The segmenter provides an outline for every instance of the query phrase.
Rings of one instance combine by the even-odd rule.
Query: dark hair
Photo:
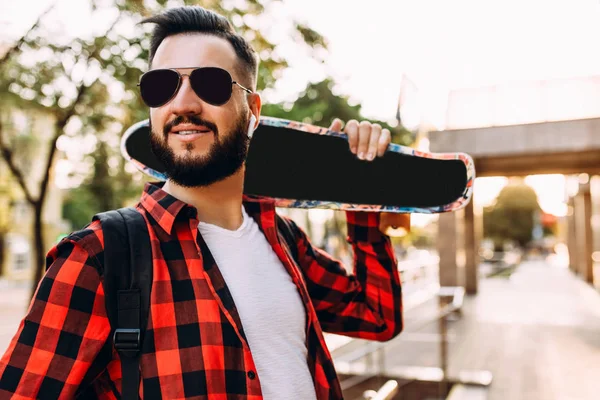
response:
[[[145,19],[140,23],[152,23],[156,24],[152,33],[149,57],[149,65],[151,65],[156,52],[162,41],[169,36],[184,33],[200,33],[212,35],[225,39],[232,45],[241,62],[238,71],[248,80],[247,84],[255,89],[258,61],[256,53],[249,43],[241,36],[237,34],[227,18],[217,13],[198,6],[184,6],[170,9],[151,17]]]

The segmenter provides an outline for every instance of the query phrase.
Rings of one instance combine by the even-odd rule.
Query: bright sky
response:
[[[269,94],[273,100],[288,99],[304,88],[308,80],[322,79],[327,74],[333,76],[339,84],[337,90],[362,104],[365,116],[387,120],[394,119],[403,74],[407,75],[418,87],[422,107],[428,119],[438,124],[443,123],[448,93],[451,89],[546,79],[567,78],[600,74],[600,53],[597,49],[600,36],[600,0],[512,0],[492,1],[470,0],[372,0],[366,1],[344,0],[285,0],[273,10],[281,22],[291,17],[304,22],[327,38],[331,45],[324,68],[291,47],[281,49],[292,67],[279,82],[274,93]],[[49,0],[10,2],[6,0],[0,4],[0,22],[10,21],[10,27],[27,26],[34,17],[33,11],[43,9]],[[564,177],[547,177],[529,178],[527,182],[536,188],[546,210],[557,212],[563,209]],[[84,31],[89,24],[81,15],[82,0],[62,0],[60,9],[71,31]],[[499,191],[504,181],[500,178],[478,182],[479,198],[486,199]],[[285,35],[284,29],[274,33]]]
[[[600,75],[600,54],[597,50],[600,33],[600,0],[512,0],[492,1],[470,0],[386,0],[352,1],[318,0],[286,0],[292,16],[304,20],[331,41],[329,64],[341,82],[342,90],[362,100],[364,113],[384,119],[394,117],[402,74],[407,74],[419,89],[426,112],[432,121],[439,124],[445,115],[445,103],[449,89],[486,86],[493,84],[593,75]]]
[[[361,102],[366,115],[383,119],[394,118],[402,76],[406,74],[417,85],[427,112],[434,119],[445,113],[445,100],[449,89],[485,86],[493,84],[593,75],[600,75],[600,54],[597,50],[600,33],[600,0],[513,0],[491,1],[469,0],[368,0],[283,0],[282,6],[275,7],[275,14],[281,22],[294,18],[304,22],[325,36],[330,41],[330,52],[325,70],[340,83],[340,91]],[[303,88],[307,80],[323,77],[323,69],[308,61],[304,53],[291,49],[285,52],[293,67],[278,86],[278,97],[287,97]],[[43,10],[51,0],[28,0],[16,2],[4,0],[0,4],[0,22],[12,32],[26,28],[35,18],[35,12]],[[58,9],[70,32],[83,32],[91,26],[85,17],[86,2],[79,0],[60,0]]]

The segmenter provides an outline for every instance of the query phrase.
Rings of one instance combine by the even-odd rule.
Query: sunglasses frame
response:
[[[249,94],[255,93],[253,91],[241,85],[241,84],[234,80],[230,73],[225,69],[218,67],[179,67],[177,68],[159,68],[148,71],[142,74],[137,84],[137,86],[141,88],[141,82],[145,75],[154,71],[165,70],[170,70],[175,72],[179,76],[177,86],[170,98],[163,103],[155,106],[149,106],[141,96],[143,102],[150,108],[157,108],[168,104],[177,94],[182,84],[183,76],[187,76],[189,80],[191,78],[191,74],[198,70],[205,69],[218,69],[225,72],[229,77],[232,86],[236,85]],[[196,95],[203,101],[215,106],[221,106],[227,103],[231,98],[232,90],[226,102],[220,103],[216,103],[210,102],[201,97],[192,86],[192,89]],[[179,72],[178,69],[190,69],[193,70],[186,74]],[[141,89],[140,90],[140,96],[141,94]]]

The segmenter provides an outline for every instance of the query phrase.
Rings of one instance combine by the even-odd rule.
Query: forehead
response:
[[[224,68],[233,74],[236,63],[237,56],[231,44],[225,39],[211,35],[197,33],[189,34],[188,33],[169,36],[164,39],[157,49],[152,64],[152,69],[161,68],[176,68],[193,67],[214,66]]]

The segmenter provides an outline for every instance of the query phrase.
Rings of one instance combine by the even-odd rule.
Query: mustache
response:
[[[218,130],[217,125],[213,123],[195,115],[185,116],[181,115],[166,123],[163,129],[163,133],[166,138],[168,134],[175,126],[186,123],[188,124],[201,125],[206,127],[213,131],[216,136],[218,136]]]

